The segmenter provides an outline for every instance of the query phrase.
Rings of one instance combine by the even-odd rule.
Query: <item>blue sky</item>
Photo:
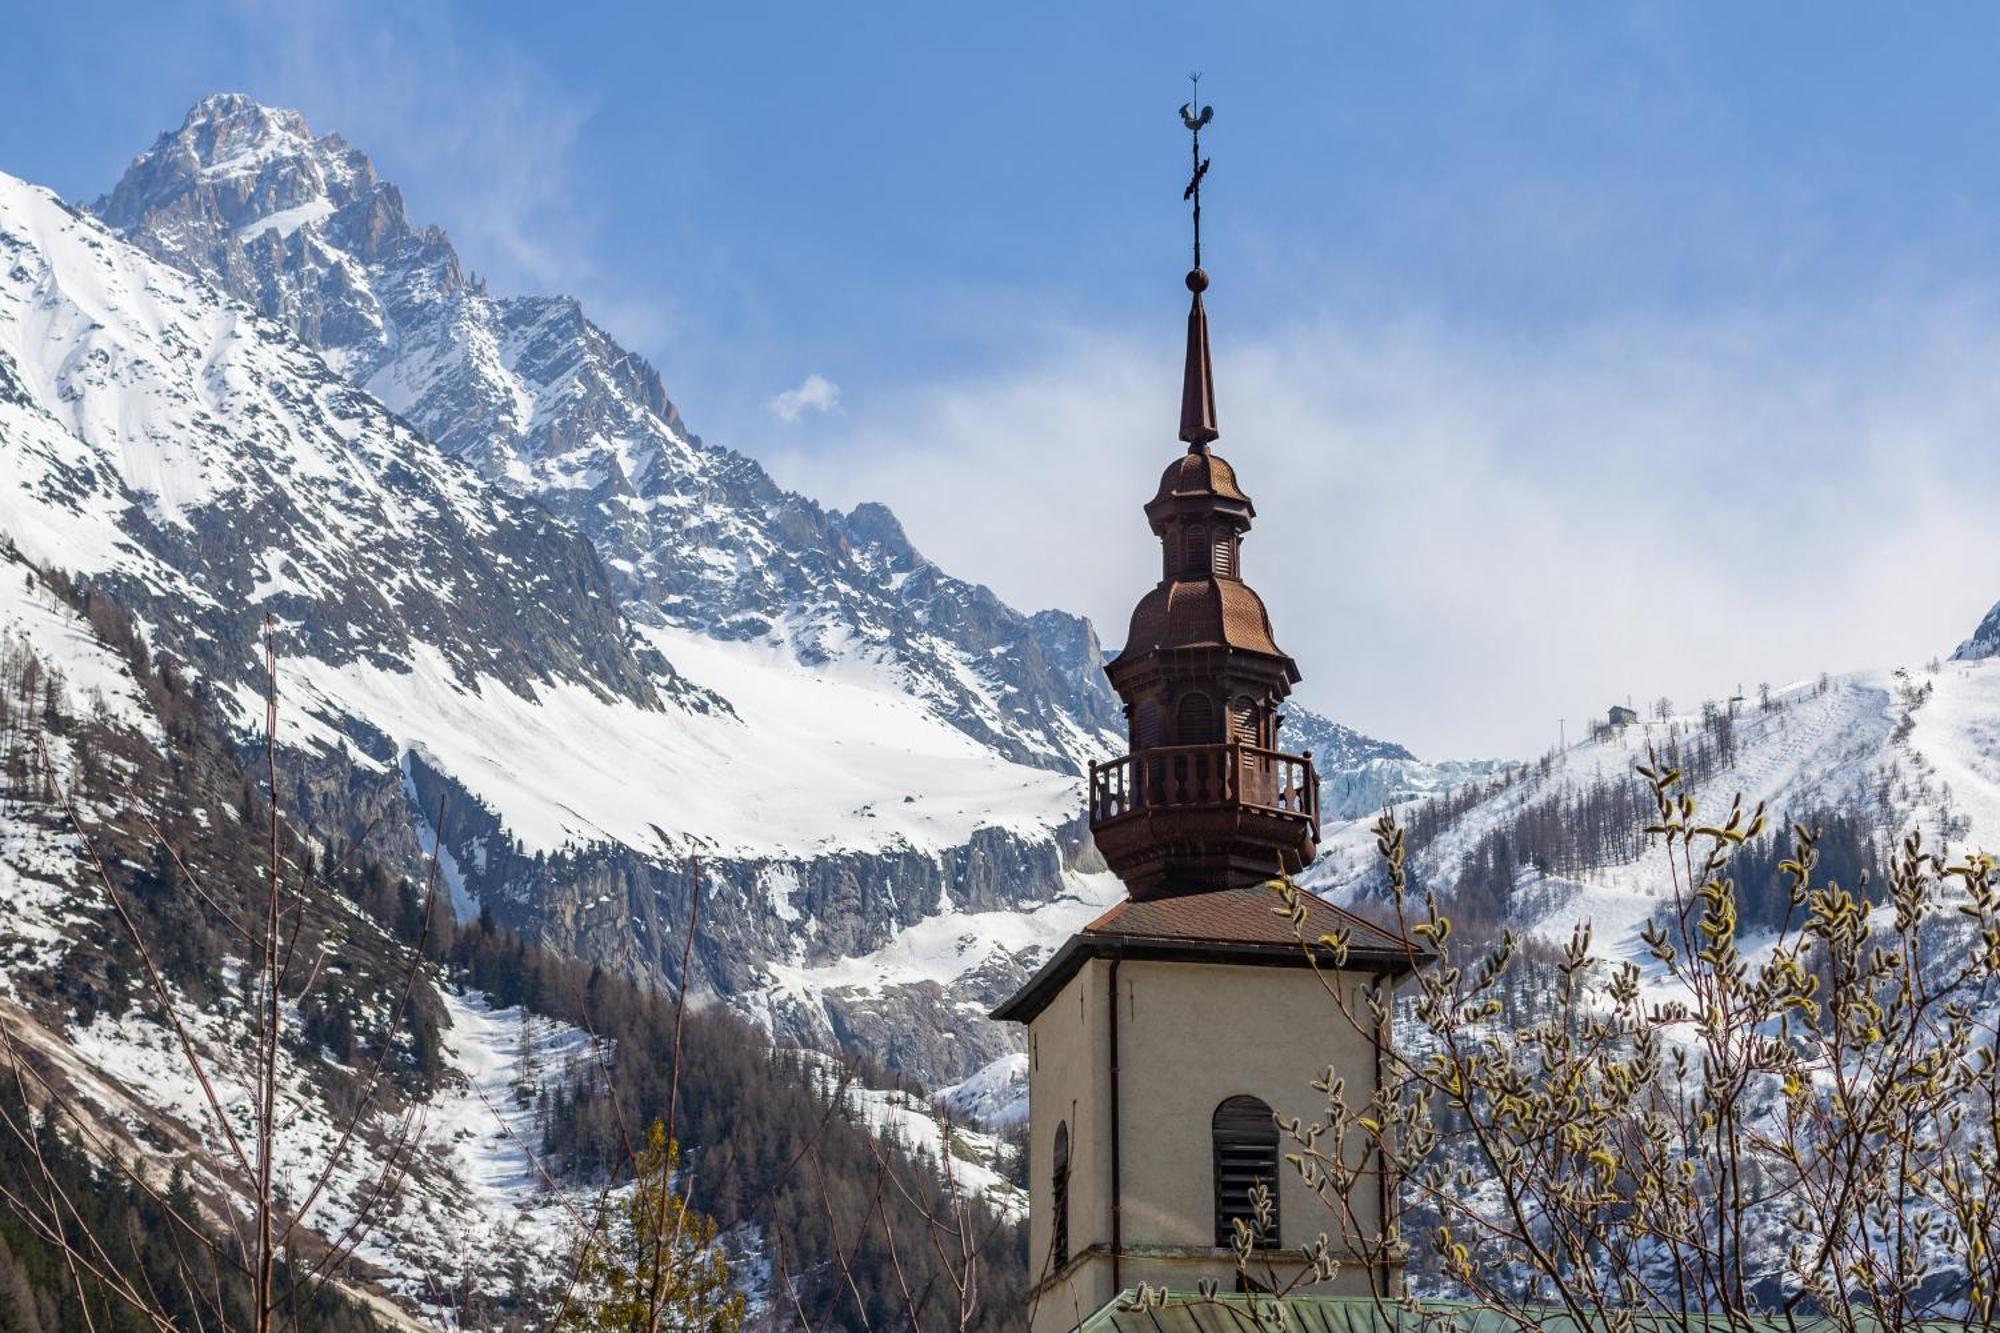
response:
[[[1990,94],[2000,10],[1964,4],[1893,15],[1861,5],[547,5],[71,5],[15,7],[0,54],[0,168],[87,201],[206,91],[242,89],[357,143],[498,290],[573,291],[611,330],[655,360],[692,426],[833,503],[887,498],[926,551],[1020,603],[1089,611],[1110,643],[1154,566],[1136,507],[1171,452],[1185,245],[1185,137],[1173,115],[1194,67],[1217,111],[1205,218],[1223,441],[1261,507],[1246,561],[1319,708],[1432,754],[1530,753],[1610,700],[1670,694],[1690,704],[1738,684],[1918,661],[1955,644],[2000,592],[2000,543],[1985,532],[2000,485],[1998,100]]]

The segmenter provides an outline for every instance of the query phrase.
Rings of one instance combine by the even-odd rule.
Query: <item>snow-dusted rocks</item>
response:
[[[1981,621],[1971,637],[1959,645],[1953,654],[1953,661],[1970,661],[2000,656],[2000,604],[1996,604]]]
[[[284,650],[333,664],[406,662],[419,642],[432,647],[461,681],[485,675],[518,692],[561,678],[643,707],[659,707],[663,663],[642,664],[627,637],[591,549],[536,506],[495,490],[330,371],[318,356],[248,309],[153,261],[40,188],[0,175],[0,456],[11,483],[0,496],[0,529],[33,561],[97,576],[224,690],[255,677],[257,628],[266,612],[281,621]]]
[[[569,297],[497,296],[467,278],[445,233],[408,222],[400,193],[337,135],[314,137],[298,115],[227,93],[197,103],[178,131],[162,135],[96,207],[100,216],[159,259],[205,277],[319,347],[330,364],[452,453],[518,493],[533,496],[592,539],[628,612],[637,622],[689,629],[727,640],[779,646],[806,669],[846,660],[881,664],[929,711],[1009,760],[1069,773],[1107,748],[1119,722],[1087,623],[1056,611],[1024,618],[979,586],[949,577],[916,552],[886,508],[866,504],[845,515],[778,487],[755,461],[703,443],[686,428],[654,368],[617,344]]]

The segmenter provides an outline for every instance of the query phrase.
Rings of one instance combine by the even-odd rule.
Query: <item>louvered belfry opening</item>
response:
[[[1212,546],[1207,527],[1198,524],[1187,528],[1184,553],[1180,574],[1186,578],[1200,578],[1210,572],[1212,561]]]
[[[1223,1101],[1214,1112],[1212,1126],[1215,1202],[1215,1244],[1221,1248],[1234,1245],[1234,1223],[1238,1218],[1254,1231],[1258,1225],[1252,1190],[1260,1184],[1268,1191],[1272,1207],[1271,1224],[1256,1239],[1261,1248],[1276,1248],[1280,1236],[1277,1221],[1278,1179],[1278,1132],[1270,1106],[1255,1097],[1240,1094]]]
[[[1240,695],[1232,703],[1230,709],[1230,739],[1239,745],[1256,746],[1261,740],[1257,701],[1249,697]]]
[[[1190,312],[1181,437],[1188,448],[1168,465],[1143,512],[1162,548],[1161,579],[1136,606],[1123,648],[1105,670],[1126,708],[1130,753],[1090,767],[1088,814],[1098,849],[1135,899],[1253,886],[1304,869],[1318,850],[1318,784],[1309,753],[1284,753],[1280,708],[1300,673],[1276,642],[1264,603],[1241,575],[1240,544],[1256,512],[1230,464],[1209,448],[1218,435],[1205,310],[1207,275],[1198,268],[1186,280],[1194,301]]]
[[[1052,1230],[1050,1271],[1056,1271],[1066,1264],[1069,1256],[1068,1193],[1070,1170],[1069,1132],[1065,1123],[1059,1123],[1054,1137],[1051,1198]]]
[[[1177,742],[1183,746],[1204,744],[1217,740],[1214,701],[1204,693],[1197,691],[1183,696],[1179,702],[1177,721]]]

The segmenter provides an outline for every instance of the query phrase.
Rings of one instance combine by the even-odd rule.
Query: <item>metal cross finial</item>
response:
[[[1198,86],[1201,75],[1193,72],[1190,76],[1195,95],[1192,100],[1180,108],[1180,116],[1191,134],[1192,144],[1192,175],[1184,193],[1184,201],[1192,201],[1193,241],[1193,268],[1198,271],[1201,267],[1200,228],[1200,185],[1209,168],[1209,161],[1201,157],[1199,145],[1200,130],[1213,120],[1213,107],[1199,105]]]

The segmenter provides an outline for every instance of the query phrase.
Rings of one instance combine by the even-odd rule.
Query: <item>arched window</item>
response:
[[[1177,706],[1177,732],[1176,743],[1180,745],[1197,745],[1214,743],[1219,739],[1215,706],[1207,694],[1192,692],[1182,696]]]
[[[1195,525],[1188,528],[1186,532],[1184,570],[1187,577],[1195,578],[1206,577],[1210,572],[1210,560],[1209,531],[1204,525]]]
[[[1242,745],[1256,746],[1262,744],[1256,700],[1247,695],[1239,695],[1230,704],[1230,742]]]
[[[1256,1241],[1261,1248],[1275,1248],[1278,1243],[1278,1132],[1270,1106],[1253,1096],[1241,1095],[1226,1099],[1216,1109],[1212,1118],[1215,1206],[1215,1244],[1223,1248],[1234,1244],[1234,1223],[1237,1218],[1256,1231],[1257,1215],[1252,1192],[1259,1184],[1269,1192],[1270,1220]]]
[[[1133,720],[1133,734],[1134,750],[1154,749],[1162,744],[1162,720],[1160,706],[1155,699],[1143,699],[1135,706]]]
[[[1233,578],[1237,576],[1237,542],[1226,532],[1217,535],[1212,548],[1213,572],[1216,576]]]
[[[1055,1132],[1053,1150],[1051,1205],[1052,1232],[1051,1251],[1051,1269],[1060,1269],[1067,1261],[1069,1254],[1068,1204],[1070,1159],[1069,1134],[1066,1123],[1059,1123]]]

